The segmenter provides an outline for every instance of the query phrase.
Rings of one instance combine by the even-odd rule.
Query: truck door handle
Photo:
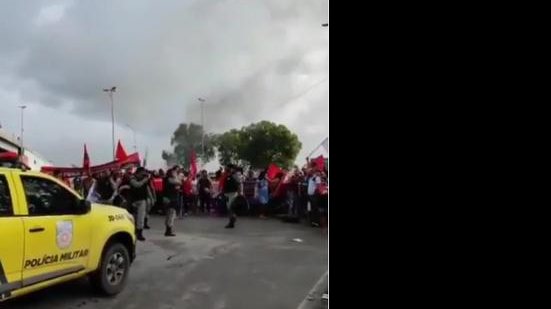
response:
[[[44,231],[46,229],[42,227],[37,227],[29,229],[29,232],[33,233],[40,232]]]

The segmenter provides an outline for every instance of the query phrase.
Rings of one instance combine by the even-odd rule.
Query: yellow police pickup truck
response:
[[[115,295],[124,288],[131,264],[135,256],[136,237],[133,217],[125,210],[111,206],[91,204],[59,180],[46,174],[0,167],[0,302],[15,297],[63,282],[84,276],[89,276],[92,285],[104,294]]]

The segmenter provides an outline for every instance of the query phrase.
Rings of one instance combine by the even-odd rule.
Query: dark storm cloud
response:
[[[310,0],[222,1],[79,1],[2,1],[0,8],[0,90],[16,94],[20,100],[55,108],[61,108],[77,117],[95,121],[109,120],[109,100],[101,89],[116,84],[115,106],[118,123],[131,123],[146,138],[167,138],[180,121],[200,122],[198,97],[207,97],[207,128],[213,131],[242,126],[263,119],[280,121],[298,130],[305,145],[314,144],[324,136],[314,136],[306,127],[327,127],[327,94],[308,99],[310,103],[296,99],[304,90],[328,76],[328,32],[319,25],[327,20],[327,1]],[[310,115],[299,122],[286,116],[295,112]],[[308,106],[306,111],[291,104]]]

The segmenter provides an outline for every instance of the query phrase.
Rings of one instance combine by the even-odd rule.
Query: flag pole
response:
[[[311,151],[311,153],[307,156],[310,157],[311,157],[313,153],[317,150],[324,144],[327,139],[328,141],[328,137],[326,137],[326,138],[322,140],[322,141],[319,145],[315,147],[313,151]]]
[[[148,147],[146,147],[144,156],[143,165],[144,169],[146,167],[148,152]]]

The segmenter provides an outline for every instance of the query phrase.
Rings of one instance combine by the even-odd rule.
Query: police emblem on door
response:
[[[73,225],[72,221],[60,221],[58,222],[57,223],[57,231],[56,236],[57,246],[61,249],[65,249],[71,246],[73,235]]]

